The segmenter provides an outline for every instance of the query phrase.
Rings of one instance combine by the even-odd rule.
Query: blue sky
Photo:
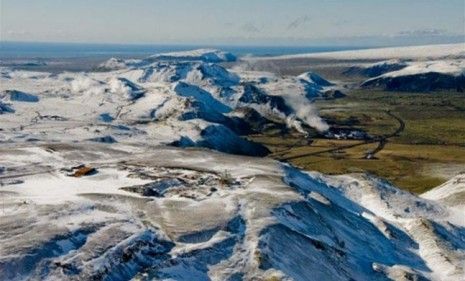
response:
[[[410,43],[464,41],[465,35],[465,0],[285,0],[112,0],[0,0],[0,40],[7,41],[74,42],[99,43],[156,43],[161,44],[180,43],[293,45],[310,44],[394,44],[398,42]]]

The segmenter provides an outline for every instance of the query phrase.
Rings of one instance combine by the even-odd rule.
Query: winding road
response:
[[[282,161],[287,161],[304,157],[318,155],[338,151],[355,147],[372,143],[378,143],[378,146],[373,150],[367,153],[364,158],[367,159],[373,159],[377,153],[379,153],[385,146],[389,139],[393,137],[398,136],[404,131],[406,126],[404,121],[398,116],[388,110],[385,113],[395,119],[399,124],[398,128],[393,132],[389,134],[384,135],[376,136],[372,139],[368,139],[358,143],[347,145],[339,146],[334,148],[308,153],[296,155],[285,157],[276,157]],[[276,155],[283,154],[285,151],[281,151],[273,154]],[[286,150],[289,151],[295,146],[293,146]]]

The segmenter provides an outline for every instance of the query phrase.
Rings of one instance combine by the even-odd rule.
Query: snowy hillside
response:
[[[74,144],[49,143],[40,145],[6,146],[1,147],[0,195],[2,199],[0,249],[0,280],[44,279],[52,280],[213,280],[350,280],[459,280],[464,276],[465,242],[464,203],[450,205],[443,201],[444,196],[431,195],[424,199],[399,190],[382,181],[368,177],[343,176],[330,178],[317,174],[309,174],[271,160],[227,155],[201,151],[134,145]],[[80,163],[96,169],[87,176],[73,176]],[[460,190],[452,189],[448,193],[449,198]]]

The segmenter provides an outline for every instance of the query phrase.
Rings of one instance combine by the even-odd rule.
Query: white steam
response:
[[[282,68],[272,60],[263,60],[251,58],[245,58],[240,62],[233,66],[232,70],[252,80],[258,81],[260,77],[266,77],[269,81],[259,85],[261,89],[265,90],[268,95],[282,96],[287,104],[294,110],[294,114],[285,118],[288,126],[294,128],[300,132],[306,133],[301,124],[301,122],[321,132],[325,132],[329,129],[329,125],[320,117],[316,108],[306,96],[306,88],[298,79],[290,77],[285,78],[281,72]],[[314,81],[306,81],[311,84]]]
[[[80,76],[82,77],[78,77],[72,81],[71,82],[71,91],[75,93],[86,93],[98,95],[102,94],[105,92],[105,88],[104,84],[96,80],[90,78],[86,76]]]
[[[313,104],[308,101],[304,100],[299,102],[290,102],[290,105],[295,111],[296,116],[309,126],[312,127],[321,132],[325,132],[329,129],[329,125],[319,116],[317,111]]]
[[[294,124],[293,127],[300,131],[301,129],[303,133],[302,127],[297,125],[296,120],[292,119],[298,119],[307,125],[321,132],[327,131],[329,128],[328,124],[319,116],[316,108],[306,96],[306,91],[305,86],[297,81],[293,78],[286,78],[270,82],[262,85],[262,88],[269,94],[283,97],[287,105],[293,109],[295,116],[290,116],[288,119],[288,124]]]
[[[109,82],[108,84],[110,88],[109,89],[112,94],[119,94],[123,96],[130,97],[131,93],[131,89],[129,86],[119,79],[115,78],[112,78]]]

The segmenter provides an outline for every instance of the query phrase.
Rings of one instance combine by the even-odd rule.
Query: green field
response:
[[[273,153],[271,157],[286,161],[308,170],[314,170],[329,174],[340,174],[354,172],[368,172],[387,179],[401,188],[417,193],[422,193],[446,181],[454,174],[465,170],[465,94],[452,92],[422,93],[401,93],[367,90],[355,90],[346,97],[338,100],[321,100],[316,102],[322,117],[334,126],[363,129],[373,136],[390,135],[399,128],[399,121],[392,117],[397,115],[405,124],[404,130],[397,135],[389,138],[383,149],[378,152],[375,159],[364,159],[365,154],[377,147],[378,143],[367,143],[363,141],[345,140],[330,140],[322,138],[313,138],[310,144],[300,134],[294,133],[283,135],[272,133],[250,136],[253,140],[265,144]],[[445,172],[449,166],[455,169],[451,172]]]

